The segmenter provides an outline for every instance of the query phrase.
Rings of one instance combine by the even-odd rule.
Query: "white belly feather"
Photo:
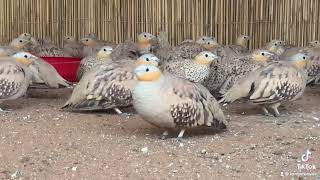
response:
[[[133,103],[134,107],[139,114],[147,121],[159,127],[168,128],[172,128],[175,126],[173,122],[173,118],[171,117],[170,110],[170,104],[166,102],[168,102],[167,96],[163,95],[163,94],[167,92],[161,92],[161,89],[160,84],[162,83],[150,82],[139,82],[134,89],[132,94],[133,98]]]

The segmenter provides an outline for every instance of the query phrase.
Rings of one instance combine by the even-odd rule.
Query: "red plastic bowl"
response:
[[[76,75],[81,59],[79,58],[61,57],[40,57],[52,65],[63,78],[71,82],[77,82]]]

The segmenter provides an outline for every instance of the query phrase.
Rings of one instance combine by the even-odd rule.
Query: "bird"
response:
[[[139,52],[139,48],[137,43],[132,40],[125,40],[127,41],[118,44],[113,50],[111,55],[113,59],[117,59],[128,58],[137,59],[137,58],[142,55]]]
[[[23,33],[19,35],[18,38],[21,38],[27,40],[31,40],[32,35],[29,33]]]
[[[184,78],[194,82],[202,83],[209,76],[210,72],[210,65],[219,58],[218,57],[218,56],[212,53],[207,51],[204,51],[200,53],[193,59],[183,60],[171,61],[167,63],[163,66],[164,71],[171,73],[182,78]]]
[[[83,55],[84,57],[89,56],[91,56],[97,53],[103,46],[107,46],[114,47],[115,45],[113,43],[104,41],[102,40],[97,39],[97,37],[93,34],[89,34],[89,35],[84,37],[80,39],[80,41],[84,46],[83,51]]]
[[[138,50],[140,55],[144,54],[153,53],[155,52],[158,47],[158,41],[156,36],[150,33],[146,32],[141,32],[143,33],[138,34],[137,40],[138,46]]]
[[[309,58],[307,62],[306,68],[308,77],[307,84],[319,84],[320,76],[320,56],[309,56]]]
[[[260,67],[265,65],[269,62],[275,60],[275,55],[268,51],[263,49],[257,49],[250,54],[243,56],[239,56],[235,58],[231,58],[230,60],[222,59],[221,62],[215,63],[211,67],[209,77],[204,80],[203,85],[208,88],[211,93],[219,96],[222,92],[222,95],[226,91],[233,85],[235,81],[243,76],[248,73]]]
[[[320,47],[320,41],[318,40],[313,40],[314,41],[311,41],[307,44],[311,47]]]
[[[85,73],[90,70],[93,66],[98,65],[100,65],[104,62],[102,61],[110,60],[111,58],[111,54],[113,50],[113,48],[108,46],[103,46],[96,54],[95,56],[88,56],[82,59],[80,63],[79,67],[77,71],[77,79],[80,80]]]
[[[52,88],[71,87],[71,83],[66,80],[62,77],[61,76],[53,66],[41,58],[35,56],[27,52],[17,52],[13,57],[17,56],[18,57],[28,57],[32,62],[33,63],[28,66],[28,70],[30,71],[31,75],[31,83],[32,87],[38,88],[42,86],[39,86],[44,84],[47,87]]]
[[[63,40],[63,50],[69,54],[73,57],[82,58],[83,56],[83,44],[82,44],[75,39],[74,37],[70,36],[65,36]]]
[[[251,37],[247,35],[242,35],[240,36],[239,36],[236,40],[235,44],[231,45],[227,45],[223,48],[228,48],[235,52],[235,54],[239,55],[243,54],[248,53],[249,49],[248,48],[248,44],[251,39]]]
[[[116,62],[111,61],[95,67],[84,75],[74,89],[71,96],[62,108],[69,111],[82,111],[105,110],[112,109],[120,115],[128,117],[130,115],[127,113],[123,113],[119,108],[123,107],[127,107],[132,105],[132,92],[133,87],[137,82],[134,72],[135,67],[138,65],[146,64],[154,66],[158,66],[160,61],[157,57],[152,54],[145,54],[135,60],[128,58],[123,59]]]
[[[37,40],[39,41],[38,45],[31,50],[32,51],[34,52],[37,57],[72,57],[72,56],[61,48],[54,44],[50,38],[46,37],[46,38]]]
[[[195,41],[190,40],[186,40],[177,45],[178,46],[173,47],[171,51],[167,53],[167,57],[163,59],[165,59],[165,61],[175,61],[181,59],[192,59],[200,53],[204,51],[211,51],[215,48],[220,47],[220,45],[218,44],[214,38],[209,37],[205,36],[201,36]]]
[[[139,82],[134,87],[132,92],[133,106],[134,108],[143,119],[152,124],[160,128],[166,129],[162,136],[168,136],[168,129],[175,129],[180,130],[178,138],[182,138],[186,129],[202,126],[209,126],[209,127],[225,129],[228,123],[221,108],[216,100],[205,87],[198,83],[194,83],[179,77],[166,73],[162,73],[159,67],[147,65],[140,65],[134,71]]]
[[[8,100],[13,100],[21,97],[25,95],[27,91],[31,79],[31,75],[27,67],[28,66],[32,64],[32,59],[31,61],[30,56],[20,54],[16,54],[12,57],[4,57],[0,58],[0,104],[5,101]],[[10,112],[4,110],[0,108],[0,111],[5,112]]]
[[[307,81],[307,75],[305,69],[308,57],[302,53],[298,53],[287,61],[283,61],[273,62],[263,67],[257,69],[249,73],[241,79],[236,82],[223,96],[223,98],[218,102],[225,103],[229,103],[239,99],[243,98],[252,103],[260,105],[265,115],[270,115],[270,110],[275,117],[281,116],[277,108],[282,104],[286,102],[295,100],[300,97],[301,97],[305,89]]]
[[[0,46],[0,57],[6,57],[14,55],[16,53],[21,50],[25,48],[30,41],[23,38],[15,38],[6,46]]]
[[[264,48],[269,51],[275,54],[280,56],[281,55],[285,52],[285,49],[282,44],[285,44],[280,40],[273,40],[269,42],[269,44],[268,42]]]

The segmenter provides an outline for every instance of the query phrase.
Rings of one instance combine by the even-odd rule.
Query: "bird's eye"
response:
[[[203,41],[206,39],[202,38]]]
[[[108,50],[104,49],[102,50],[106,51]]]
[[[22,43],[24,41],[20,40],[19,42]]]
[[[316,41],[315,43],[317,44],[319,42]]]
[[[209,42],[206,44],[210,44],[210,42]]]
[[[149,61],[149,58],[146,58],[146,61]]]
[[[266,55],[264,54],[266,53],[261,53],[262,56]]]
[[[28,58],[28,56],[26,55],[24,55],[24,58]]]
[[[146,72],[149,72],[149,68],[148,69],[147,67]]]
[[[304,61],[306,58],[304,55],[303,57]]]
[[[67,39],[70,39],[70,37],[67,37]]]
[[[205,57],[208,57],[208,54],[205,54]]]
[[[89,39],[86,39],[86,41],[89,41]]]
[[[148,35],[144,35],[145,39],[147,36]]]
[[[277,46],[278,44],[277,43],[273,44]]]

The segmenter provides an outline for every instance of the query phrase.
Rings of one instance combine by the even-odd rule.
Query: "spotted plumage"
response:
[[[63,50],[69,54],[73,57],[82,58],[83,56],[83,44],[82,44],[75,39],[74,37],[70,36],[65,36],[63,40],[64,44],[63,45]]]
[[[307,63],[307,71],[308,79],[308,83],[314,83],[318,84],[320,79],[320,56],[311,56],[309,61]]]
[[[29,85],[31,76],[30,75],[26,66],[17,62],[16,62],[14,58],[9,57],[7,58],[1,58],[0,61],[0,102],[11,99],[16,99],[23,96],[26,92]]]
[[[136,74],[139,81],[133,91],[133,104],[138,113],[148,122],[162,128],[169,129],[179,129],[185,131],[183,129],[201,126],[207,126],[225,128],[227,123],[223,113],[214,97],[210,94],[208,90],[200,84],[191,82],[189,81],[167,73],[162,74],[158,68],[149,66],[139,66],[135,71]]]
[[[100,48],[100,50],[93,56],[88,56],[82,59],[80,63],[79,67],[77,71],[77,79],[80,80],[85,73],[89,71],[95,66],[99,66],[106,62],[107,61],[111,61],[111,53],[113,52],[113,48],[108,46],[104,46]]]
[[[85,74],[75,88],[69,100],[68,100],[63,108],[68,110],[75,111],[105,109],[112,109],[122,107],[130,106],[132,103],[132,97],[131,92],[133,88],[137,81],[133,72],[133,71],[137,64],[142,64],[144,63],[157,65],[159,60],[158,58],[151,54],[147,54],[140,57],[135,61],[135,60],[129,58],[125,58],[121,60],[115,61],[111,61],[95,67]]]
[[[210,66],[214,61],[218,59],[218,58],[219,57],[212,53],[207,51],[204,51],[200,53],[193,59],[188,59],[186,60],[181,58],[180,60],[166,62],[163,67],[164,71],[171,73],[182,78],[184,78],[194,82],[198,82],[202,83],[209,76],[210,72]]]
[[[266,115],[271,108],[275,116],[279,116],[280,114],[277,109],[279,105],[285,102],[294,100],[300,97],[303,93],[305,89],[307,80],[307,76],[304,70],[298,63],[294,64],[296,62],[284,62],[275,62],[271,63],[264,67],[259,68],[256,70],[248,74],[236,82],[223,96],[220,102],[232,102],[238,99],[244,98],[252,103],[261,105]]]
[[[273,54],[265,50],[258,50],[253,52],[249,55],[244,56],[230,59],[226,60],[222,59],[220,63],[216,63],[211,67],[211,71],[209,77],[205,80],[203,84],[208,88],[210,92],[214,94],[219,94],[217,93],[223,94],[239,79],[246,74],[264,65],[273,58]]]

